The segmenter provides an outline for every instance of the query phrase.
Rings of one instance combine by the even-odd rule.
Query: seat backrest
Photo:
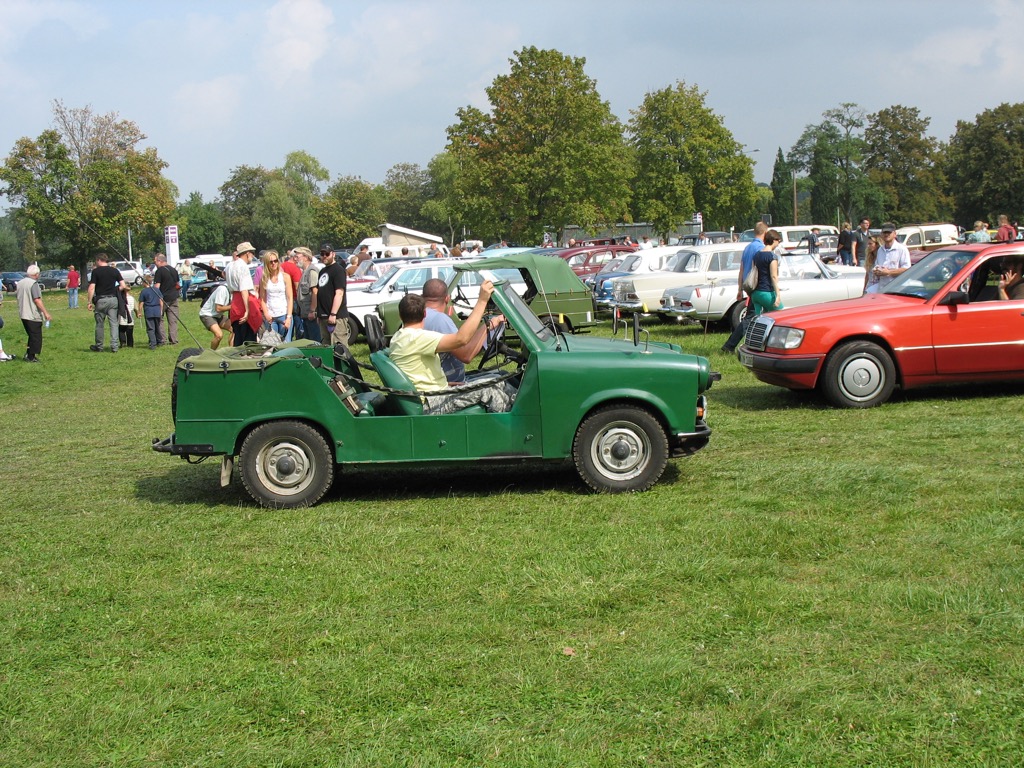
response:
[[[370,359],[372,364],[379,375],[384,385],[390,388],[407,391],[415,391],[415,388],[401,369],[391,360],[388,348],[371,354]],[[422,415],[423,411],[422,401],[418,395],[397,395],[389,392],[387,396],[397,402],[399,409],[406,415]]]

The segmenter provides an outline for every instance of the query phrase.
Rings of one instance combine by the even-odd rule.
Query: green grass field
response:
[[[63,293],[45,297],[55,322],[44,334],[43,364],[0,363],[0,489],[0,766],[1016,766],[1024,762],[1024,528],[1022,522],[1021,387],[945,388],[900,395],[879,410],[842,410],[756,382],[734,359],[718,352],[724,332],[650,324],[652,335],[709,357],[725,377],[709,393],[712,443],[693,458],[674,461],[654,491],[625,497],[588,495],[571,468],[469,467],[459,471],[344,472],[321,506],[304,511],[270,511],[254,507],[240,487],[220,488],[216,461],[195,466],[149,450],[150,440],[170,434],[169,385],[177,350],[193,345],[183,328],[181,346],[91,354],[93,318],[84,308],[69,312]],[[3,348],[21,357],[25,342],[13,299],[7,298]],[[193,303],[181,305],[184,324],[207,343]]]

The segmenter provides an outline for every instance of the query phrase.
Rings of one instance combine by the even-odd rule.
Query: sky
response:
[[[705,101],[755,161],[755,180],[769,182],[777,150],[788,152],[807,126],[821,122],[823,111],[851,101],[871,113],[895,104],[918,108],[934,137],[948,141],[959,120],[971,122],[984,109],[1024,101],[1024,3],[1019,0],[776,0],[772,3],[737,0],[545,0],[203,0],[0,0],[0,157],[6,157],[21,136],[35,137],[53,125],[53,101],[135,121],[168,166],[164,174],[177,185],[182,200],[195,190],[208,202],[239,165],[280,167],[289,151],[308,151],[336,178],[355,175],[377,185],[398,162],[425,165],[446,146],[446,130],[464,105],[489,110],[485,88],[510,69],[509,60],[524,47],[550,48],[585,60],[585,71],[615,115],[625,124],[648,93],[683,82],[706,93]]]

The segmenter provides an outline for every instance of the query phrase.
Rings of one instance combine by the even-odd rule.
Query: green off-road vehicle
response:
[[[692,454],[708,443],[705,392],[719,376],[704,358],[683,353],[677,345],[641,341],[640,325],[634,321],[632,340],[573,336],[542,322],[506,282],[496,286],[491,302],[519,337],[515,351],[503,344],[500,330],[487,343],[480,368],[504,354],[505,364],[493,367],[486,376],[504,378],[518,389],[509,412],[490,413],[477,406],[453,414],[425,415],[421,399],[383,349],[370,356],[382,386],[364,380],[359,363],[340,345],[334,349],[302,341],[267,348],[256,345],[213,351],[187,350],[175,366],[172,397],[174,434],[153,444],[153,449],[195,462],[211,456],[222,456],[221,485],[230,484],[236,462],[244,487],[256,502],[269,507],[301,507],[319,502],[345,465],[432,465],[487,461],[497,463],[560,462],[571,459],[584,482],[597,492],[645,491],[660,479],[669,458]]]

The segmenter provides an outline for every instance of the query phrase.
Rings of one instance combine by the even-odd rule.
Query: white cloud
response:
[[[209,135],[221,135],[231,133],[233,122],[242,106],[242,91],[243,79],[237,75],[225,75],[214,79],[201,82],[187,83],[180,86],[173,95],[173,117],[178,126],[189,133],[203,133]]]
[[[320,0],[280,0],[266,13],[266,29],[264,35],[264,44],[254,53],[267,77],[279,88],[289,85],[295,78],[309,75],[316,62],[330,51],[330,29],[334,21],[333,12]]]

